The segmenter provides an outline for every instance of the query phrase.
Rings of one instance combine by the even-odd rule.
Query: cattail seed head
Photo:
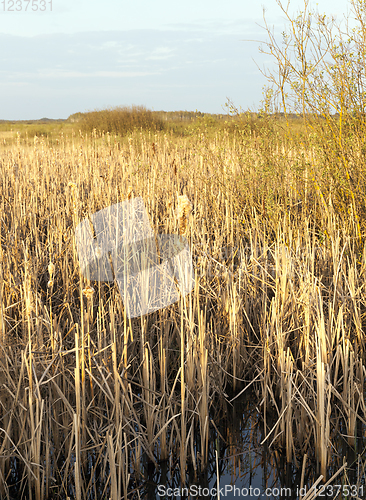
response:
[[[179,231],[181,235],[185,233],[187,226],[188,219],[192,211],[192,204],[186,194],[183,195],[179,196],[178,197],[178,208],[177,212],[179,224]]]
[[[48,266],[48,272],[51,279],[52,279],[53,275],[54,275],[55,267],[53,263],[51,261]]]
[[[89,286],[82,290],[83,295],[89,300],[92,299],[95,291],[93,287],[92,287]]]

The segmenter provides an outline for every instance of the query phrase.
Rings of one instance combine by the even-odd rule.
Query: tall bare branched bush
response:
[[[311,10],[308,0],[304,0],[303,9],[299,14],[291,14],[291,3],[284,4],[279,0],[275,0],[287,19],[288,27],[278,36],[265,24],[268,40],[261,50],[274,58],[276,70],[265,73],[271,85],[267,93],[270,111],[282,112],[287,118],[290,113],[297,113],[302,119],[307,132],[300,137],[296,135],[294,139],[302,142],[308,153],[309,163],[307,169],[309,183],[315,185],[326,212],[328,204],[333,204],[338,214],[345,218],[352,218],[357,226],[360,238],[366,227],[365,194],[366,183],[365,172],[366,92],[366,3],[360,0],[350,0],[350,16],[343,21]],[[320,168],[315,167],[315,153],[321,161]],[[291,123],[287,121],[288,136],[292,136]]]

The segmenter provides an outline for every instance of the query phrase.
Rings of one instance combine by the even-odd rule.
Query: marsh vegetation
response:
[[[271,39],[270,49],[282,66],[273,91],[267,92],[260,113],[241,113],[232,107],[232,117],[165,117],[139,108],[123,112],[126,126],[109,130],[97,121],[98,114],[57,124],[27,125],[1,124],[0,163],[0,494],[1,498],[138,498],[146,482],[147,470],[164,470],[168,478],[179,477],[179,482],[193,481],[223,457],[216,437],[231,443],[225,424],[231,405],[250,390],[261,444],[285,462],[305,471],[309,460],[317,477],[350,483],[341,442],[351,451],[358,468],[352,482],[364,486],[365,456],[362,446],[366,420],[365,401],[366,231],[365,125],[363,81],[365,47],[363,24],[345,46],[336,38],[329,38],[324,57],[318,52],[319,65],[314,65],[305,49],[320,30],[330,37],[329,24],[319,17],[315,29],[306,11],[291,22],[293,39],[284,37],[285,51]],[[195,268],[195,290],[170,307],[137,319],[127,320],[118,287],[113,283],[89,282],[80,272],[74,234],[78,222],[99,210],[137,195],[143,198],[154,233],[183,234],[189,240]],[[192,204],[192,210],[178,210],[182,195]],[[364,19],[363,3],[353,3],[360,21]],[[296,119],[290,117],[287,102],[290,95]],[[302,49],[294,52],[295,63],[289,54],[290,46]],[[144,127],[138,113],[152,120]]]

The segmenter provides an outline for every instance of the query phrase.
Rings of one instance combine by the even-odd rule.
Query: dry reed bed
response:
[[[266,143],[224,133],[208,139],[203,133],[182,140],[161,134],[135,134],[124,140],[95,132],[90,136],[75,134],[70,137],[22,139],[11,145],[4,140],[0,154],[1,185],[0,368],[0,497],[10,499],[12,482],[22,494],[38,500],[65,493],[80,498],[127,498],[132,485],[140,484],[143,463],[167,460],[171,469],[179,468],[184,479],[188,463],[198,472],[207,466],[212,401],[235,396],[253,380],[263,418],[266,443],[283,451],[288,462],[314,450],[320,471],[325,477],[339,427],[346,426],[348,443],[353,447],[361,423],[365,423],[364,380],[364,331],[366,250],[360,245],[353,221],[335,215],[331,199],[325,200],[308,180],[306,156],[286,149],[278,139]],[[108,283],[89,283],[80,276],[73,235],[75,227],[84,216],[134,195],[143,197],[154,231],[169,233],[185,232],[191,244],[196,270],[196,286],[192,293],[173,306],[142,318],[126,322],[118,288]],[[193,205],[193,213],[183,221],[177,215],[177,195],[186,194]]]

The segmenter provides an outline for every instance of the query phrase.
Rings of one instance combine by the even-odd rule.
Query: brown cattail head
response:
[[[51,280],[54,274],[55,269],[55,265],[50,261],[50,262],[48,266],[48,271],[50,278]]]
[[[95,291],[93,287],[89,286],[82,290],[83,295],[89,300],[92,299]]]
[[[192,204],[186,194],[183,195],[179,196],[178,197],[178,208],[177,212],[179,224],[179,232],[182,236],[186,231],[188,219],[192,211]]]
[[[134,197],[134,194],[132,186],[129,186],[128,189],[127,195],[127,199],[129,200]]]

